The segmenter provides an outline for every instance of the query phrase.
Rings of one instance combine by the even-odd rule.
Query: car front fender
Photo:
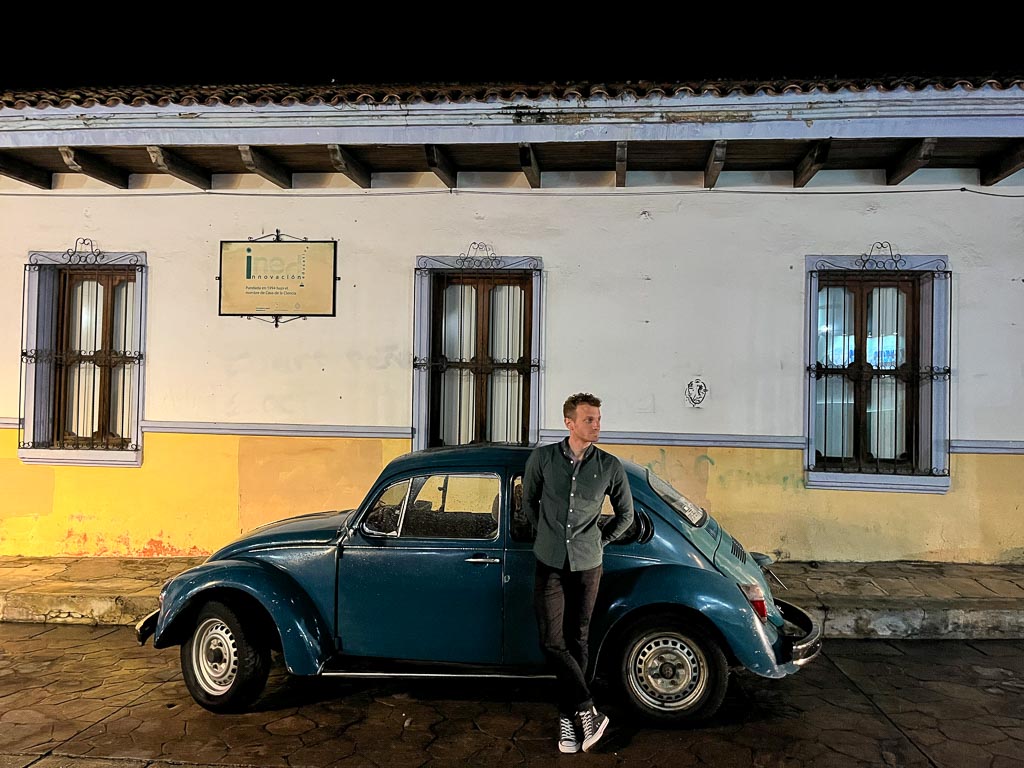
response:
[[[293,675],[316,675],[333,652],[332,630],[304,591],[286,574],[263,563],[230,559],[205,563],[180,574],[168,582],[163,591],[161,605],[154,633],[154,647],[161,648],[181,643],[191,628],[183,625],[195,606],[207,597],[222,600],[231,593],[241,593],[258,602],[269,615],[278,631],[286,667]]]
[[[724,650],[750,671],[766,677],[782,677],[788,672],[780,667],[773,647],[778,639],[775,628],[760,621],[735,582],[712,570],[680,565],[664,564],[606,572],[602,580],[599,611],[595,611],[595,620],[591,637],[599,640],[595,662],[606,651],[608,639],[634,618],[646,613],[686,609],[698,612],[711,623],[728,646]]]

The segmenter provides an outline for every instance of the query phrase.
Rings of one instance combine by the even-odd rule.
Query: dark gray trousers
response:
[[[557,678],[559,714],[570,716],[593,705],[587,679],[589,628],[603,570],[602,566],[583,571],[571,572],[567,563],[560,569],[550,567],[538,561],[535,576],[534,601],[541,646],[547,659]]]

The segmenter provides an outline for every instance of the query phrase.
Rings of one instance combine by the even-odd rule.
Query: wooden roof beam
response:
[[[260,176],[283,189],[292,189],[292,174],[284,167],[268,155],[264,151],[249,145],[239,145],[239,150],[243,164],[249,172],[254,173]]]
[[[708,156],[704,173],[704,187],[708,189],[713,188],[716,184],[720,174],[723,169],[726,156],[727,144],[727,140],[717,140],[713,144]]]
[[[930,161],[938,139],[933,137],[922,139],[915,143],[886,173],[886,185],[897,185],[917,170],[927,165]]]
[[[441,180],[449,189],[457,187],[457,170],[447,153],[438,145],[428,144],[424,146],[427,163],[430,168]]]
[[[58,147],[61,156],[68,169],[74,172],[83,174],[115,187],[125,189],[129,187],[129,173],[85,151],[67,146]]]
[[[371,172],[349,152],[339,144],[328,144],[327,148],[333,168],[347,177],[358,186],[365,189],[371,187]]]
[[[979,177],[981,186],[990,186],[1006,178],[1012,174],[1024,168],[1024,142],[1018,142],[1008,151],[996,157],[981,167]]]
[[[0,175],[8,177],[42,189],[52,189],[52,180],[53,174],[47,170],[25,162],[13,156],[0,152]]]
[[[519,145],[519,153],[520,163],[522,170],[528,181],[531,187],[536,189],[541,187],[541,170],[533,146],[529,143],[521,142]]]
[[[628,145],[626,141],[618,141],[616,144],[616,181],[615,185],[617,188],[626,186],[627,156]]]
[[[162,147],[156,146],[147,146],[147,151],[154,166],[163,173],[167,174],[201,189],[208,190],[212,188],[212,174],[208,171],[195,165],[174,153]]]
[[[795,188],[803,188],[815,174],[827,164],[831,142],[828,138],[814,143],[807,153],[798,164],[794,172],[794,180],[793,184]]]

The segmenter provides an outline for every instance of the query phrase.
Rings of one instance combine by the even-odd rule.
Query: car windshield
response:
[[[647,476],[649,484],[656,494],[681,516],[694,526],[701,526],[707,518],[706,510],[692,503],[668,483],[659,477],[651,470],[647,468]]]

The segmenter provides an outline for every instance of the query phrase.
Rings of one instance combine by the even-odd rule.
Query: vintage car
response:
[[[252,704],[265,688],[272,650],[278,650],[288,671],[295,675],[348,676],[547,676],[532,605],[535,559],[531,548],[534,532],[522,508],[522,474],[530,448],[504,445],[476,445],[415,451],[389,462],[356,510],[309,514],[269,524],[249,533],[163,585],[159,609],[136,625],[140,644],[153,635],[156,648],[179,645],[184,680],[195,701],[213,711],[238,711]],[[804,611],[772,596],[768,556],[749,552],[710,516],[648,468],[624,460],[636,511],[632,528],[605,549],[603,578],[591,626],[591,675],[608,682],[624,704],[650,721],[693,724],[713,715],[724,698],[731,667],[741,667],[771,679],[791,674],[820,653],[822,635],[818,623]]]

